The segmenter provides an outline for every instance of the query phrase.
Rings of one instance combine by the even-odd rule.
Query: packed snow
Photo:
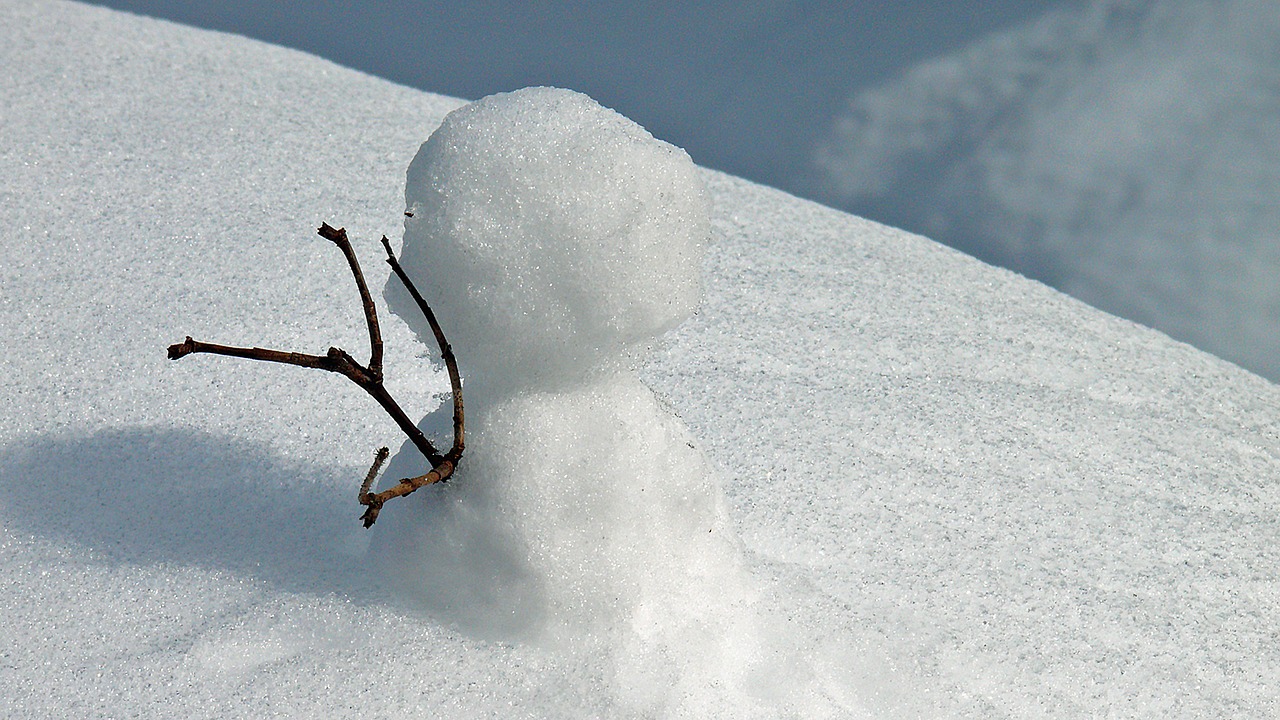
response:
[[[530,89],[483,99],[451,114],[409,164],[405,197],[407,213],[402,265],[411,276],[431,279],[421,290],[470,366],[470,384],[535,389],[580,384],[586,375],[617,369],[628,356],[689,317],[697,306],[701,288],[699,268],[710,228],[700,175],[684,151],[656,140],[641,127],[583,95],[555,89]],[[389,301],[428,344],[435,339],[399,280],[388,283]]]
[[[698,303],[703,249],[711,229],[701,179],[689,156],[584,95],[560,89],[533,88],[486,98],[451,113],[418,152],[407,172],[403,266],[419,282],[464,364],[470,451],[453,482],[385,512],[372,553],[411,603],[419,602],[438,618],[488,638],[535,642],[572,653],[596,647],[618,674],[609,680],[625,706],[647,713],[742,716],[736,698],[759,684],[741,677],[755,665],[748,578],[717,475],[680,422],[642,384],[632,368],[658,335],[690,317]],[[392,305],[427,344],[435,337],[398,277],[387,283]],[[419,474],[425,460],[408,444],[391,463],[392,476]],[[453,408],[447,403],[424,428],[447,424]]]
[[[1269,718],[1280,712],[1280,388],[1230,364],[926,240],[691,165],[685,156],[618,115],[566,90],[531,89],[471,105],[389,84],[293,51],[71,3],[0,1],[0,192],[7,212],[0,280],[1,397],[10,411],[0,423],[0,686],[3,717],[1128,717]],[[334,344],[359,355],[367,341],[354,284],[334,247],[312,234],[322,220],[348,228],[372,282],[386,276],[377,237],[402,237],[406,264],[438,308],[467,378],[469,446],[455,481],[389,504],[371,531],[360,527],[356,491],[372,451],[398,430],[359,389],[332,374],[225,358],[165,359],[165,346],[184,337],[317,353]],[[383,324],[388,389],[431,428],[448,385],[393,281]],[[387,475],[414,472],[419,460],[402,448]]]

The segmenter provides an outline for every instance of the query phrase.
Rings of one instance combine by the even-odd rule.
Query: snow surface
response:
[[[412,160],[407,173],[405,239],[401,262],[410,276],[424,278],[421,290],[460,353],[469,358],[469,382],[542,388],[581,381],[585,375],[611,369],[693,314],[701,295],[700,266],[710,228],[701,180],[687,153],[655,139],[641,127],[579,93],[546,87],[493,95],[452,114]],[[432,332],[399,280],[387,283],[388,300],[425,343],[435,343]]]
[[[0,423],[0,629],[0,714],[9,717],[621,717],[650,714],[872,717],[1273,717],[1280,712],[1280,389],[1234,366],[928,241],[717,173],[703,172],[711,221],[702,306],[642,373],[718,473],[753,594],[738,616],[757,640],[693,665],[709,679],[725,667],[742,682],[690,682],[646,675],[641,634],[576,646],[494,636],[417,598],[384,569],[395,521],[362,530],[354,494],[372,450],[398,432],[358,388],[327,374],[202,356],[169,363],[163,349],[183,336],[315,352],[336,344],[359,355],[366,339],[352,282],[332,245],[311,235],[321,220],[346,226],[375,278],[378,235],[398,236],[406,169],[422,141],[459,102],[384,83],[292,51],[69,3],[0,1],[0,194],[7,230],[0,274],[5,418]],[[447,386],[406,324],[384,312],[388,387],[408,408],[433,409]],[[556,405],[525,404],[519,412],[555,412]]]
[[[827,178],[816,194],[845,208],[858,208],[931,235],[951,245],[1042,280],[1097,307],[1155,328],[1280,381],[1280,208],[1275,201],[1280,184],[1280,49],[1280,4],[1270,0],[1225,0],[1209,3],[1168,0],[1092,0],[1077,11],[1059,11],[918,65],[895,81],[856,94],[836,118],[817,156]]]

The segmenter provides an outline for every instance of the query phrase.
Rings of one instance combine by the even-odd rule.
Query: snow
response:
[[[347,227],[374,283],[381,233],[398,238],[406,170],[422,142],[460,102],[385,83],[292,51],[70,3],[0,1],[0,191],[6,227],[0,271],[0,398],[10,410],[0,422],[0,714],[9,717],[625,717],[629,716],[1122,717],[1266,718],[1280,713],[1280,544],[1280,389],[1221,360],[923,239],[713,172],[700,171],[710,218],[701,307],[638,372],[657,399],[630,377],[494,398],[455,484],[389,506],[371,532],[360,527],[355,493],[372,451],[398,432],[357,387],[323,373],[208,356],[167,362],[163,349],[183,336],[316,353],[333,344],[362,355],[365,327],[345,262],[313,230],[322,221]],[[491,621],[503,597],[478,596],[474,611],[413,594],[414,574],[387,570],[419,558],[391,532],[484,505],[460,501],[500,491],[477,475],[531,475],[522,501],[562,509],[582,498],[536,494],[547,456],[592,464],[591,447],[542,442],[526,451],[482,449],[512,428],[570,428],[622,413],[636,425],[614,427],[613,452],[692,441],[666,462],[705,461],[723,490],[726,534],[738,537],[745,599],[650,619],[661,640],[648,643],[641,627],[560,630],[530,639]],[[434,409],[447,384],[405,322],[383,312],[388,388],[413,413]],[[558,579],[648,581],[643,568],[598,549],[565,551],[617,563],[574,576],[564,557],[545,559]],[[575,525],[523,519],[523,528],[573,545]],[[434,588],[444,594],[486,578],[459,570]],[[492,538],[464,551],[508,558],[516,549]],[[674,644],[685,623],[728,630]],[[654,672],[651,653],[682,659],[669,675]],[[694,600],[715,599],[716,588],[684,588]]]
[[[710,228],[701,182],[687,154],[650,136],[643,128],[581,94],[545,87],[493,95],[452,113],[409,164],[405,200],[408,210],[402,263],[411,276],[427,279],[421,290],[471,368],[470,382],[536,387],[579,382],[581,376],[617,366],[631,352],[690,316],[700,296],[699,264]],[[426,343],[435,343],[432,333],[399,281],[387,284],[388,301]]]
[[[1213,4],[1139,0],[1092,0],[1077,10],[1056,12],[916,66],[896,80],[854,95],[835,119],[816,155],[826,177],[818,194],[841,207],[863,209],[1050,284],[1097,307],[1156,328],[1275,380],[1280,379],[1280,261],[1276,239],[1280,154],[1273,139],[1280,131],[1280,58],[1273,41],[1280,29],[1280,6],[1268,0],[1228,0]]]
[[[486,638],[538,643],[565,653],[595,650],[595,664],[616,667],[610,683],[624,707],[648,713],[738,717],[743,713],[735,698],[757,685],[737,677],[759,661],[742,548],[730,524],[719,478],[682,425],[639,380],[632,367],[657,336],[691,316],[699,299],[702,252],[711,228],[700,177],[689,156],[582,94],[551,88],[531,88],[484,98],[449,114],[408,165],[403,267],[425,291],[463,364],[470,450],[453,481],[385,512],[371,552],[408,604],[419,604],[436,618]],[[391,304],[425,342],[435,342],[432,332],[398,277],[386,284]],[[425,460],[407,444],[391,462],[391,477],[422,474]],[[423,426],[445,425],[453,407],[446,403]]]

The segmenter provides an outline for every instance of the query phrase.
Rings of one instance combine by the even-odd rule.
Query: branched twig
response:
[[[371,492],[372,485],[389,452],[386,447],[379,450],[358,494],[359,502],[367,508],[361,518],[367,528],[375,522],[383,504],[393,498],[406,495],[423,486],[446,480],[453,474],[464,450],[464,420],[461,381],[453,353],[432,311],[396,259],[387,238],[383,236],[382,243],[388,255],[387,260],[424,314],[440,347],[452,387],[454,418],[454,443],[447,453],[441,454],[402,410],[383,385],[383,345],[374,304],[369,293],[363,274],[344,229],[322,224],[317,233],[337,245],[346,257],[360,294],[370,339],[371,352],[368,366],[361,365],[344,350],[332,346],[324,356],[257,348],[245,348],[195,341],[189,336],[182,342],[168,347],[168,357],[175,360],[194,353],[217,354],[320,369],[341,374],[353,381],[375,399],[432,465],[432,469],[424,475],[403,479],[396,485],[379,493]]]

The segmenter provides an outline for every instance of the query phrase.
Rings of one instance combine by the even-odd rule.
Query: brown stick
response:
[[[334,229],[325,222],[318,230],[319,235],[335,243],[344,253],[357,285],[365,315],[370,338],[371,354],[368,369],[375,378],[381,379],[383,368],[383,344],[380,333],[375,307],[372,300],[361,269],[344,229]]]
[[[333,228],[324,222],[317,233],[338,245],[346,257],[360,294],[370,339],[371,354],[368,366],[362,366],[344,350],[332,346],[324,356],[252,347],[248,348],[201,342],[187,336],[184,341],[168,347],[168,357],[174,360],[196,353],[216,354],[320,369],[344,375],[363,389],[379,403],[433,467],[431,471],[418,477],[403,479],[395,486],[380,493],[371,493],[370,489],[389,451],[385,447],[379,450],[358,494],[360,503],[367,506],[362,518],[366,527],[370,527],[376,520],[382,506],[387,500],[406,495],[425,485],[446,480],[453,474],[464,450],[463,408],[460,377],[453,353],[431,310],[398,263],[385,236],[381,239],[388,255],[388,262],[426,316],[440,347],[450,378],[454,399],[454,443],[448,453],[442,455],[404,412],[386,390],[382,381],[383,346],[376,311],[361,269],[344,229]]]
[[[365,527],[370,527],[376,520],[383,504],[390,499],[407,495],[424,486],[447,480],[453,473],[456,468],[453,462],[446,459],[424,475],[400,480],[398,484],[377,494],[365,493],[361,495],[360,502],[368,507],[361,518],[364,522]]]
[[[442,330],[434,313],[412,282],[395,257],[388,239],[384,235],[381,240],[387,254],[387,261],[396,275],[404,284],[430,325],[449,375],[453,400],[454,444],[447,456],[455,462],[460,458],[465,448],[464,417],[462,386],[460,375],[453,351]]]
[[[383,446],[375,454],[375,458],[358,493],[358,499],[363,499],[366,494],[368,494],[375,479],[382,465],[389,456],[389,448]]]

